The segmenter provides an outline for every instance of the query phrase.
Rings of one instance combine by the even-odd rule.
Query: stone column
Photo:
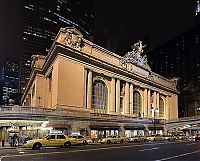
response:
[[[148,97],[147,95],[148,99],[148,117],[151,118],[151,91],[149,89],[147,93]]]
[[[119,135],[121,136],[125,136],[125,130],[124,126],[121,126],[120,128]]]
[[[121,80],[117,79],[116,86],[116,113],[119,113],[120,111],[120,81]]]
[[[143,104],[144,102],[143,107],[144,117],[147,117],[148,115],[148,109],[147,98],[148,100],[147,95],[147,89],[145,89],[144,92],[144,99]]]
[[[155,109],[157,105],[157,96],[155,91],[154,90],[153,97],[153,108]]]
[[[91,137],[91,129],[88,125],[87,128],[86,128],[88,136]]]
[[[157,93],[156,98],[156,103],[157,101],[156,105],[156,109],[157,107],[159,112],[157,114],[156,112],[157,117],[159,118],[160,115],[158,114],[160,113],[159,106],[159,93]]]
[[[126,82],[125,89],[125,112],[123,113],[128,114],[130,113],[130,107],[129,106],[130,102],[129,98],[130,100],[130,93],[129,84],[130,83]]]
[[[149,132],[148,125],[144,125],[144,136],[148,136],[149,134]]]
[[[30,104],[31,108],[33,106],[33,102],[32,98],[33,100],[32,93],[32,89],[30,92],[31,99]]]
[[[116,112],[115,111],[115,78],[112,78],[111,81],[111,85],[110,98],[110,104],[109,111],[112,113]]]
[[[164,116],[167,121],[169,118],[169,96],[166,96],[165,104],[164,109]]]
[[[87,68],[85,68],[84,73],[84,108],[87,108],[87,84],[88,76],[88,72]]]
[[[133,84],[130,84],[130,107],[129,105],[130,109],[130,114],[133,114]]]
[[[87,109],[91,109],[92,105],[92,72],[90,69],[88,72],[88,77],[87,92]]]

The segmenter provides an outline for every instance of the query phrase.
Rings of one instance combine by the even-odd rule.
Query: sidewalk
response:
[[[24,145],[20,144],[17,146],[12,146],[8,143],[10,142],[5,142],[4,146],[2,146],[2,142],[0,140],[0,149],[17,149],[15,148],[22,147]]]

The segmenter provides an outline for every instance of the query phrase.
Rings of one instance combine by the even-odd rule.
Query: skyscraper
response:
[[[178,78],[178,88],[180,92],[179,99],[179,116],[190,116],[199,115],[200,113],[200,69],[200,25],[197,25],[192,28],[179,36],[175,37],[175,38],[168,41],[162,45],[152,50],[147,53],[150,64],[152,70],[166,77],[171,78],[175,77]]]
[[[197,25],[200,21],[200,1],[198,0],[196,0],[195,13],[195,22]]]
[[[94,12],[94,0],[47,0],[49,1],[43,0],[24,0],[24,19],[22,39],[22,54],[20,62],[20,66],[19,89],[23,89],[26,83],[26,79],[28,79],[30,72],[30,67],[31,55],[40,54],[45,55],[47,54],[52,43],[56,35],[61,27],[75,27],[81,31],[85,37],[91,40],[92,39]]]
[[[0,105],[6,105],[10,102],[8,102],[10,97],[11,98],[13,99],[13,94],[16,94],[18,91],[18,78],[19,66],[18,62],[10,58],[6,58],[1,68],[0,73]]]

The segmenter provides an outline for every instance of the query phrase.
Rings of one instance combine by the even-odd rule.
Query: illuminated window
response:
[[[123,97],[120,97],[120,112],[123,112],[123,103],[124,101]]]
[[[57,5],[57,11],[60,11],[60,7],[61,6]]]
[[[196,16],[200,11],[200,4],[199,0],[198,0],[196,6]]]
[[[159,98],[159,117],[164,117],[164,102],[162,98]]]
[[[140,112],[141,114],[141,96],[139,92],[138,91],[134,91],[133,98],[133,114],[138,115]]]
[[[95,112],[103,113],[106,113],[107,105],[108,90],[106,85],[103,81],[97,80],[99,81],[95,81],[93,84],[93,89],[92,94],[93,92],[92,99],[92,108],[95,109],[99,109]]]

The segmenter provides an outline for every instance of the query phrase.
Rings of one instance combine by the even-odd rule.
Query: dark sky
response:
[[[0,0],[0,64],[5,56],[12,56],[19,57],[20,51],[19,42],[20,44],[20,36],[19,34],[22,28],[22,17],[19,15],[22,15],[22,10],[21,5],[22,7],[22,1],[20,0]]]
[[[144,35],[148,34],[152,43],[152,47],[157,46],[189,29],[193,25],[195,0],[122,0],[96,0],[95,23],[94,30],[95,34],[95,38],[99,45],[105,46],[109,46],[113,49],[116,49],[117,53],[121,55],[125,54],[130,48],[131,44],[135,41],[139,39],[143,39]],[[23,17],[21,17],[22,13],[22,0],[0,0],[0,54],[1,58],[0,61],[6,56],[14,55],[18,57],[20,53],[19,40],[19,34],[21,30],[22,23]]]
[[[111,0],[96,0],[96,24],[95,30],[97,38],[101,45],[105,45],[110,46],[118,51],[118,54],[122,55],[126,53],[128,48],[129,51],[131,46],[136,40],[140,39],[142,40],[147,33],[149,36],[153,48],[159,45],[189,29],[194,23],[195,0],[125,0],[121,1]],[[105,39],[108,40],[106,43]]]

